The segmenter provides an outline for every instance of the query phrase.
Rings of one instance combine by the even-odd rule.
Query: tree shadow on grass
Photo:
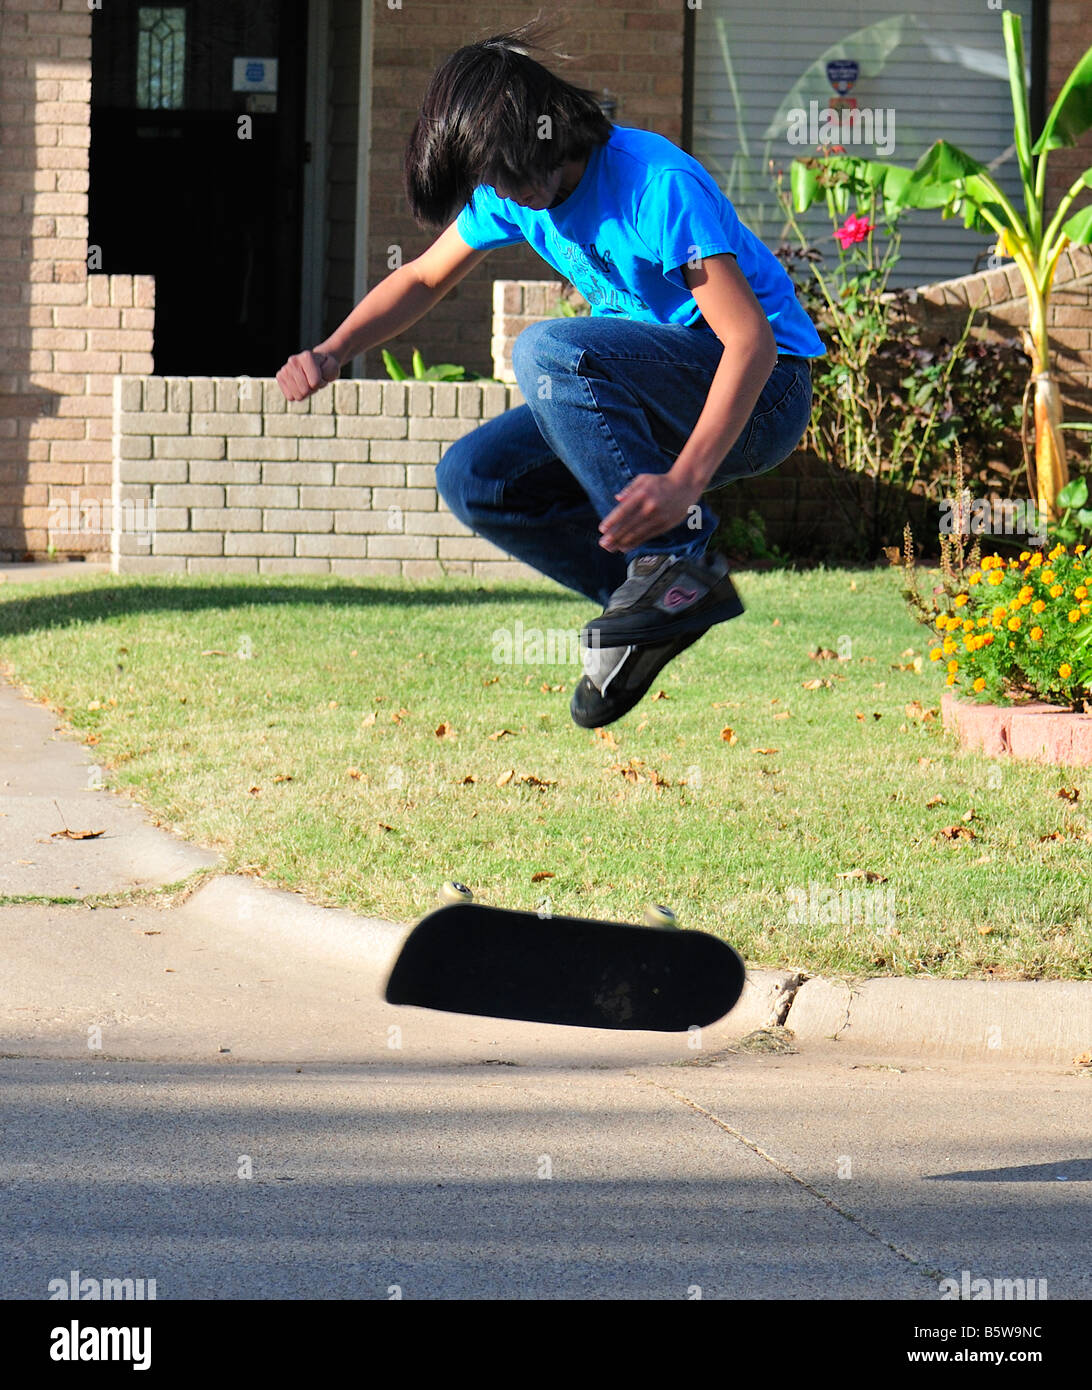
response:
[[[306,606],[359,609],[383,606],[410,614],[416,610],[536,601],[540,593],[529,580],[524,588],[505,583],[492,588],[374,588],[364,584],[288,584],[258,580],[251,584],[236,581],[199,587],[161,583],[119,584],[0,600],[0,639],[58,627],[76,626],[112,618],[159,612],[186,613],[237,608]],[[542,587],[543,601],[576,596],[557,586]]]

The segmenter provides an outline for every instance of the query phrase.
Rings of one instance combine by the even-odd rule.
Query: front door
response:
[[[156,375],[271,376],[300,346],[301,206],[307,5],[289,0],[194,0],[170,6],[147,6],[128,0],[110,0],[93,13],[89,226],[90,269],[110,274],[152,274],[156,281],[154,360]]]

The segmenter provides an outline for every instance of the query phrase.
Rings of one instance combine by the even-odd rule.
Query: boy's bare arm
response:
[[[336,378],[342,365],[361,353],[394,338],[418,321],[489,253],[469,246],[452,225],[419,257],[391,273],[361,300],[336,330],[314,348],[291,356],[275,377],[287,400],[303,400]]]

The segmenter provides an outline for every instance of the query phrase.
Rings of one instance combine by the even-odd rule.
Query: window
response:
[[[137,76],[136,106],[141,109],[182,109],[184,96],[186,10],[181,7],[142,7],[138,9]]]

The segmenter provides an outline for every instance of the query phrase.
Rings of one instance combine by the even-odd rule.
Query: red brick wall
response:
[[[15,559],[44,554],[52,539],[60,554],[83,553],[106,559],[110,537],[99,532],[48,535],[50,505],[80,499],[105,502],[110,496],[112,387],[115,373],[152,371],[153,287],[150,277],[88,275],[87,218],[92,16],[84,0],[4,0],[0,20],[0,305],[0,558]]]
[[[1048,8],[1047,73],[1047,114],[1079,57],[1092,45],[1092,5],[1086,0],[1050,0]],[[1053,207],[1064,192],[1092,162],[1092,134],[1086,134],[1075,148],[1052,151],[1048,165],[1048,205]],[[1074,207],[1081,207],[1087,200],[1087,195],[1078,199]]]
[[[555,44],[573,57],[571,63],[552,65],[565,79],[598,92],[607,87],[618,99],[617,122],[656,131],[678,142],[681,138],[684,5],[678,0],[578,0],[563,6],[548,0],[539,7],[515,2],[465,6],[442,0],[413,0],[400,10],[388,9],[387,0],[373,0],[373,122],[369,196],[368,283],[374,286],[387,272],[388,246],[400,245],[404,261],[422,253],[437,233],[419,229],[407,212],[401,177],[403,151],[431,73],[457,48],[524,22],[540,7],[545,17],[565,13]],[[421,322],[389,347],[404,362],[415,345],[429,362],[454,360],[477,372],[490,373],[491,282],[495,279],[537,279],[553,271],[526,247],[497,250]],[[365,356],[366,375],[386,375],[378,350]]]

